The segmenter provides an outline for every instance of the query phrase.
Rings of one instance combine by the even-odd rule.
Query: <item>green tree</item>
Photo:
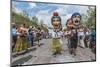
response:
[[[94,7],[88,7],[87,14],[87,20],[86,25],[90,28],[94,28],[95,30],[96,26],[95,28],[96,24],[96,8]]]
[[[30,26],[36,26],[37,28],[38,24],[38,18],[36,17],[32,17],[32,19],[31,21],[28,15],[29,14],[25,12],[25,11],[21,13],[17,13],[13,11],[12,12],[12,18],[11,16],[12,20],[12,23],[17,23],[15,24],[19,25],[24,23],[28,26],[32,25]]]

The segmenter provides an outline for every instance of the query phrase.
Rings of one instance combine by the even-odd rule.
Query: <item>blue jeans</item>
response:
[[[34,45],[33,41],[34,43],[34,37],[31,35],[29,35],[29,42],[32,47]]]

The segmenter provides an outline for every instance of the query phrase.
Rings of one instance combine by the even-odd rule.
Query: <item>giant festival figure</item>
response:
[[[52,49],[53,55],[60,54],[61,54],[61,39],[59,39],[60,35],[59,34],[62,29],[61,21],[61,17],[59,16],[58,12],[54,12],[52,18],[51,19],[51,23],[53,26],[53,35],[52,33],[53,37],[53,39],[52,43],[53,41],[52,45]]]
[[[69,47],[70,54],[72,54],[76,55],[76,50],[78,43],[79,39],[78,38],[78,34],[81,24],[81,17],[80,13],[73,13],[70,19],[68,19],[66,25],[68,31],[69,29],[70,34],[67,35],[70,35],[69,41],[70,41],[68,48]]]

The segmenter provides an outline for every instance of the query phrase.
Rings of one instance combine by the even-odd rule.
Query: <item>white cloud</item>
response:
[[[47,10],[41,10],[36,14],[36,18],[37,16],[39,20],[39,23],[42,19],[44,23],[45,24],[49,26],[53,26],[51,24],[51,19],[53,12],[58,12],[62,20],[62,26],[65,26],[67,19],[71,18],[72,13],[69,14],[68,11],[70,12],[70,9],[73,9],[73,10],[78,9],[79,11],[78,12],[82,13],[86,13],[86,12],[88,8],[87,6],[82,6],[68,5],[54,5],[59,7],[58,8],[58,9],[55,10],[50,13],[52,14],[48,13],[49,9]],[[29,3],[30,7],[30,8],[37,7],[35,3]],[[19,13],[23,12],[22,11],[16,8],[16,12]],[[73,11],[71,12],[75,12],[77,11]],[[75,8],[76,9],[74,9],[74,8]]]
[[[80,6],[79,8],[79,12],[82,13],[86,14],[88,9],[88,7],[86,6]]]
[[[12,11],[16,12],[17,13],[22,13],[22,10],[21,10],[17,8],[16,8],[14,4],[12,4]]]
[[[72,5],[60,5],[58,9],[54,11],[57,11],[60,15],[65,16],[63,15],[68,15],[70,13],[71,14],[75,12],[78,12],[82,14],[86,14],[87,12],[88,6],[84,6]]]
[[[66,6],[64,5],[60,5],[59,8],[51,12],[52,13],[51,16],[48,12],[48,10],[43,10],[38,13],[37,16],[39,19],[39,20],[43,20],[45,24],[49,25],[47,26],[52,26],[51,23],[51,19],[53,12],[58,12],[62,20],[62,26],[65,27],[66,25],[65,26],[67,19],[71,18],[72,13],[69,14],[67,11],[68,11],[69,8],[70,10],[69,6],[71,5]],[[82,14],[82,13],[86,14],[88,7],[86,6],[74,6],[71,8],[77,8],[77,10],[80,10],[78,12]],[[76,12],[77,12],[77,11],[73,11]]]
[[[50,27],[52,27],[51,21],[52,13],[51,16],[48,12],[48,10],[43,10],[39,12],[37,12],[39,13],[35,16],[38,17],[40,23],[41,20],[43,20],[44,24],[45,24]],[[60,16],[62,20],[61,24],[62,22],[62,26],[67,26],[65,25],[68,18],[69,19],[70,18],[72,14],[68,14],[64,16],[62,15]],[[59,12],[60,12],[60,11],[59,10]]]
[[[22,11],[17,8],[15,8],[15,12],[18,13],[22,13]]]
[[[21,14],[22,12],[22,10],[21,10],[17,8],[16,9],[16,5],[20,5],[19,4],[18,2],[12,2],[12,11],[14,11],[16,13]]]
[[[38,16],[39,23],[42,19],[44,23],[45,24],[48,26],[52,26],[51,23],[51,17],[53,16],[48,13],[49,10],[42,10],[38,12],[36,16],[37,18]]]
[[[29,3],[30,7],[31,8],[36,7],[36,4],[34,3]]]
[[[66,23],[67,19],[71,18],[71,15],[73,14],[68,14],[67,12],[67,8],[69,8],[69,4],[68,6],[62,5],[60,5],[59,8],[52,12],[53,13],[54,12],[58,12],[61,18],[62,23],[61,21],[63,27],[67,26],[66,25]]]
[[[67,10],[65,10],[69,7],[64,5],[59,5],[59,8],[52,12],[58,12],[60,16],[66,16],[67,12]]]
[[[73,14],[68,14],[65,16],[61,16],[62,22],[62,26],[66,26],[66,22],[70,17],[71,19],[71,15]]]

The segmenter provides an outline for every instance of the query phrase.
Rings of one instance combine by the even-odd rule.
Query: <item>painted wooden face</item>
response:
[[[60,31],[61,27],[61,18],[58,16],[53,16],[52,19],[52,24],[54,28],[55,29],[59,29]]]
[[[60,22],[59,18],[53,18],[52,23],[53,27],[56,29],[60,28],[60,26],[61,22]]]
[[[74,25],[78,26],[80,24],[81,18],[79,15],[75,15],[72,19]]]
[[[73,23],[71,19],[68,19],[66,23],[66,27],[69,29],[72,29],[73,27]]]

